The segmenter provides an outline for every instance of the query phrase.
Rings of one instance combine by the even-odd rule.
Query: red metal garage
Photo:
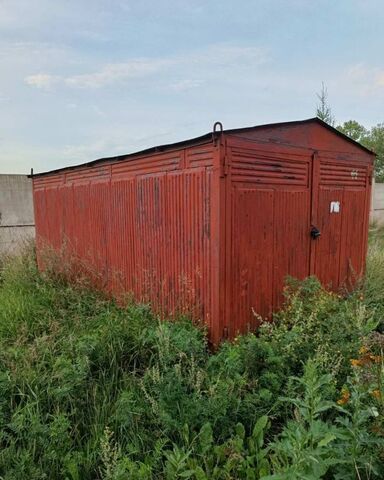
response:
[[[369,206],[374,154],[317,118],[306,120],[215,132],[197,138],[128,155],[102,159],[82,165],[33,175],[34,199],[38,254],[48,244],[60,250],[65,243],[67,251],[90,263],[103,276],[103,287],[115,295],[131,291],[137,300],[150,302],[156,310],[167,314],[188,313],[206,322],[213,343],[256,327],[258,322],[254,312],[266,318],[281,305],[283,284],[287,275],[299,278],[315,275],[327,286],[334,289],[352,285],[364,270],[367,245]]]

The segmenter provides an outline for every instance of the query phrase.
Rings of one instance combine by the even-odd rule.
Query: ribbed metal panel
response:
[[[319,201],[318,206],[318,215],[317,219],[318,227],[321,231],[321,238],[314,244],[316,262],[314,272],[323,284],[336,291],[341,288],[350,288],[354,286],[364,272],[366,251],[366,239],[368,227],[368,216],[367,207],[369,200],[369,188],[354,188],[347,184],[343,186],[320,186],[318,194]],[[339,213],[331,212],[330,206],[333,202],[339,202]]]
[[[46,174],[33,179],[38,258],[47,243],[77,257],[93,269],[95,284],[119,298],[131,293],[139,301],[149,302],[160,315],[188,314],[209,326],[213,343],[257,327],[260,318],[270,318],[272,312],[281,306],[283,285],[287,275],[302,278],[315,273],[324,284],[336,290],[353,285],[364,269],[366,254],[372,154],[321,123],[313,121],[226,132],[192,142],[156,148],[130,156],[99,160],[90,164]],[[310,232],[315,225],[322,234],[315,241]]]
[[[254,313],[258,314],[265,318],[271,313],[273,293],[273,229],[274,191],[269,189],[261,190],[253,188],[247,189],[235,188],[232,194],[232,261],[231,270],[232,322],[228,327],[228,333],[231,338],[239,332],[243,332],[256,327],[259,322]]]
[[[260,150],[260,145],[245,142],[243,147],[238,145],[231,149],[228,191],[227,195],[231,198],[231,225],[230,234],[231,254],[227,264],[227,275],[231,284],[228,290],[230,310],[227,329],[229,337],[248,330],[253,330],[259,323],[261,318],[270,319],[272,312],[281,307],[283,287],[287,274],[302,279],[309,275],[310,253],[310,227],[311,195],[309,169],[311,161],[310,154],[295,156],[287,150],[288,160],[272,150],[269,152]]]
[[[96,178],[99,180],[104,179],[109,179],[110,173],[110,167],[107,165],[103,166],[97,166],[92,169],[84,169],[84,168],[76,170],[70,171],[65,174],[65,183],[69,184],[72,183],[76,184],[85,183]]]
[[[318,241],[314,242],[313,246],[315,258],[315,268],[314,273],[320,280],[325,285],[331,288],[337,289],[339,285],[339,268],[342,242],[341,241],[341,229],[344,212],[343,193],[343,189],[335,187],[320,187],[318,193],[318,199],[317,218],[316,225],[321,232],[321,236]],[[343,214],[330,214],[330,205],[332,201],[339,201],[343,210]]]
[[[362,189],[358,191],[346,188],[344,191],[343,202],[345,210],[342,222],[341,239],[341,250],[339,274],[339,285],[345,285],[349,288],[353,287],[360,279],[364,272],[365,258],[365,252],[364,252],[366,232],[368,226],[365,214],[366,204],[365,204],[367,192]],[[360,228],[356,228],[358,224]]]
[[[130,176],[135,176],[139,173],[141,174],[150,173],[148,174],[159,173],[175,170],[181,167],[182,151],[177,151],[175,152],[170,152],[166,154],[155,154],[149,157],[144,157],[132,159],[128,161],[124,161],[111,164],[112,179],[122,178],[126,178]]]
[[[354,163],[346,164],[336,164],[335,162],[331,163],[322,162],[320,168],[320,181],[321,185],[339,185],[365,188],[367,176],[367,167],[353,164]]]
[[[259,151],[255,154],[255,149],[235,147],[231,149],[232,157],[232,167],[231,172],[233,181],[250,182],[256,182],[259,184],[271,185],[273,184],[305,186],[308,184],[308,163],[302,163],[282,157],[272,156]]]
[[[187,152],[181,151],[154,155],[149,158],[71,171],[52,178],[45,176],[35,180],[35,208],[40,251],[47,242],[56,249],[65,248],[68,255],[76,255],[93,275],[95,283],[119,297],[132,293],[137,300],[151,303],[155,310],[163,315],[187,314],[210,325],[211,297],[210,281],[211,267],[211,249],[210,238],[211,222],[212,146]],[[185,162],[188,157],[189,168],[182,168]]]
[[[181,313],[191,313],[192,305],[194,318],[208,318],[210,300],[209,295],[209,231],[206,227],[210,222],[210,197],[211,173],[203,170],[154,175],[144,175],[133,179],[111,182],[111,209],[114,213],[114,217],[111,221],[111,230],[115,235],[111,238],[110,259],[111,283],[115,293],[131,291],[142,301],[150,301],[157,310],[168,314]]]
[[[210,166],[212,163],[213,149],[213,145],[203,145],[198,147],[197,147],[186,150],[186,164],[187,168],[194,167],[203,167]]]
[[[293,190],[275,189],[274,208],[274,228],[273,263],[274,267],[273,276],[273,310],[275,311],[280,308],[283,302],[283,288],[288,275],[292,277],[302,279],[308,276],[309,272],[310,250],[310,244],[311,240],[309,236],[310,222],[311,193],[309,189]]]

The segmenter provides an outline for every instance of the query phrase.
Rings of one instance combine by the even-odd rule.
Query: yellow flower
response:
[[[371,394],[374,398],[379,399],[381,398],[381,392],[377,389],[373,391],[372,390]]]
[[[342,405],[346,404],[349,401],[350,397],[350,392],[345,388],[344,387],[341,391],[341,397],[338,401],[337,399],[337,404]]]
[[[353,367],[361,366],[361,361],[358,359],[351,359],[350,362]]]
[[[368,348],[367,347],[363,345],[359,350],[359,354],[363,354],[362,355],[367,353],[368,352]]]
[[[383,360],[383,356],[379,355],[371,355],[371,360],[375,362],[376,363],[381,363]]]

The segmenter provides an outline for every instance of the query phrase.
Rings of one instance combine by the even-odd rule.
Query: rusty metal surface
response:
[[[227,274],[230,286],[228,290],[228,322],[229,336],[233,338],[237,333],[255,329],[262,319],[270,318],[272,313],[281,306],[284,282],[287,274],[298,278],[305,278],[309,273],[310,239],[308,234],[310,225],[310,177],[311,153],[306,150],[286,147],[283,149],[231,138],[228,142],[228,150],[231,166],[231,170],[227,185],[227,196],[232,199],[228,204],[231,210],[228,214],[231,221],[230,237],[226,240],[231,243],[231,253],[227,266]]]
[[[162,315],[189,314],[207,324],[213,344],[257,327],[261,318],[271,318],[271,314],[281,306],[283,285],[287,275],[302,278],[315,273],[325,285],[335,290],[345,286],[351,288],[364,270],[366,253],[373,155],[318,121],[309,120],[256,128],[218,132],[196,145],[183,142],[184,147],[163,152],[153,149],[144,154],[123,157],[33,177],[38,253],[47,242],[56,249],[66,249],[93,266],[97,285],[118,297],[130,291],[137,300],[148,302]],[[322,234],[315,241],[309,233],[315,225]],[[330,211],[337,202],[340,211]]]
[[[368,164],[360,164],[333,162],[320,158],[320,172],[319,187],[317,193],[318,199],[317,224],[322,233],[320,241],[315,243],[315,263],[314,274],[326,285],[335,290],[343,287],[350,288],[359,280],[364,272],[369,215],[370,186],[369,182],[370,168]],[[331,203],[338,202],[340,206],[340,212],[331,212],[331,205]]]
[[[38,237],[59,250],[64,245],[68,253],[81,258],[96,270],[104,288],[117,296],[125,292],[132,292],[137,300],[151,303],[156,311],[170,315],[188,313],[210,325],[211,298],[210,283],[211,191],[213,151],[212,145],[191,149],[109,166],[71,171],[66,174],[34,178],[34,197]]]

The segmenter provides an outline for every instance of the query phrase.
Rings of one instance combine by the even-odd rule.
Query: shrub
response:
[[[177,322],[159,321],[147,306],[129,303],[124,307],[89,287],[88,281],[68,282],[63,269],[53,275],[50,268],[39,274],[33,254],[29,253],[16,259],[2,261],[0,269],[0,479],[95,479],[232,478],[257,479],[267,475],[299,474],[293,467],[300,459],[300,475],[332,475],[336,478],[351,478],[356,468],[361,478],[380,478],[381,441],[383,437],[382,376],[377,363],[371,361],[355,367],[350,360],[363,361],[364,355],[381,356],[382,338],[374,329],[379,319],[381,290],[368,275],[363,298],[361,291],[343,298],[325,291],[314,278],[301,282],[290,281],[286,290],[286,303],[273,324],[265,323],[257,333],[241,336],[232,343],[225,343],[215,352],[209,352],[204,332],[185,318]],[[305,404],[319,410],[308,420]],[[315,474],[312,455],[323,465]]]
[[[379,327],[381,331],[384,331],[384,229],[373,228],[371,233],[369,250],[369,254],[367,260],[367,269],[364,287],[365,303],[379,323]]]

